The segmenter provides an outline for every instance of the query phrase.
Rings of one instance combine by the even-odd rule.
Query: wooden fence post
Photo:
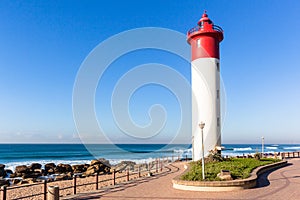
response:
[[[129,169],[127,169],[127,173],[126,178],[127,176],[127,183],[129,180]]]
[[[138,176],[140,179],[141,175],[141,169],[139,168],[141,168],[139,164],[138,166]]]
[[[48,200],[59,200],[59,187],[57,186],[49,186],[48,189]]]
[[[5,200],[6,200],[6,198],[7,194],[6,196],[7,190],[7,186],[2,186],[2,199]]]
[[[116,183],[116,175],[115,177],[116,173],[115,168],[113,171],[113,185],[117,184]]]
[[[45,180],[43,181],[44,189],[44,200],[48,199],[47,198],[47,180]]]
[[[99,177],[99,172],[97,172],[96,175],[96,190],[98,190],[99,186],[99,182],[98,177],[99,179],[98,175]]]
[[[76,189],[77,179],[77,175],[73,175],[73,186],[74,194],[76,194]]]

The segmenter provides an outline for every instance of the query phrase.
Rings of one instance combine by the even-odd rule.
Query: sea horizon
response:
[[[57,164],[61,163],[73,165],[76,164],[82,164],[89,163],[91,160],[96,159],[103,158],[107,160],[112,164],[117,164],[124,160],[139,163],[148,163],[153,161],[158,158],[183,158],[192,158],[192,149],[191,144],[112,144],[71,144],[69,143],[65,144],[61,143],[57,144],[51,143],[24,143],[12,144],[7,143],[5,144],[0,144],[0,164],[5,164],[7,169],[15,170],[13,169],[19,165],[29,165],[32,163],[39,163],[43,165],[47,163],[53,163]],[[225,148],[222,152],[222,156],[238,156],[252,154],[257,152],[261,152],[262,144],[222,144]],[[300,151],[300,144],[280,144],[268,143],[264,145],[264,153],[268,154],[272,154],[280,152],[291,152]]]

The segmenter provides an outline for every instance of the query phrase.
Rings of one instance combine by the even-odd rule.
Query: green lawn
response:
[[[252,170],[260,166],[270,164],[276,162],[280,161],[279,160],[273,159],[263,159],[259,160],[252,158],[231,158],[231,159],[224,161],[215,162],[207,163],[205,165],[205,180],[209,180],[211,181],[215,180],[219,180],[217,176],[218,172],[219,174],[221,170],[229,170],[231,173],[233,179],[244,179],[249,177]],[[202,179],[202,169],[201,162],[192,162],[190,165],[190,170],[181,177],[182,180],[197,181],[201,181]]]

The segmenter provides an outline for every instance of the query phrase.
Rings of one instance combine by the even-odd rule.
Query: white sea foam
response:
[[[176,149],[175,148],[174,153],[178,153],[183,154],[192,153],[192,148],[188,149]]]
[[[274,146],[267,146],[266,149],[270,149],[275,150],[279,148],[275,146]]]
[[[234,151],[250,151],[253,149],[250,147],[246,147],[248,148],[233,148]]]
[[[285,147],[282,149],[289,150],[296,150],[300,149],[300,146],[294,146],[292,147]]]
[[[241,153],[226,152],[222,152],[222,156],[224,157],[225,156],[231,157],[242,156],[252,155],[253,157],[254,153],[243,153],[239,152]]]

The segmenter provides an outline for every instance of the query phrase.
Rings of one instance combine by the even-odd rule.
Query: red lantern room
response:
[[[192,51],[192,61],[197,59],[200,58],[210,58],[208,57],[220,59],[219,58],[219,44],[223,39],[223,32],[222,28],[218,26],[213,24],[213,22],[209,19],[207,14],[205,10],[202,16],[202,17],[198,22],[198,26],[195,27],[189,30],[187,34],[187,42],[191,45]]]

